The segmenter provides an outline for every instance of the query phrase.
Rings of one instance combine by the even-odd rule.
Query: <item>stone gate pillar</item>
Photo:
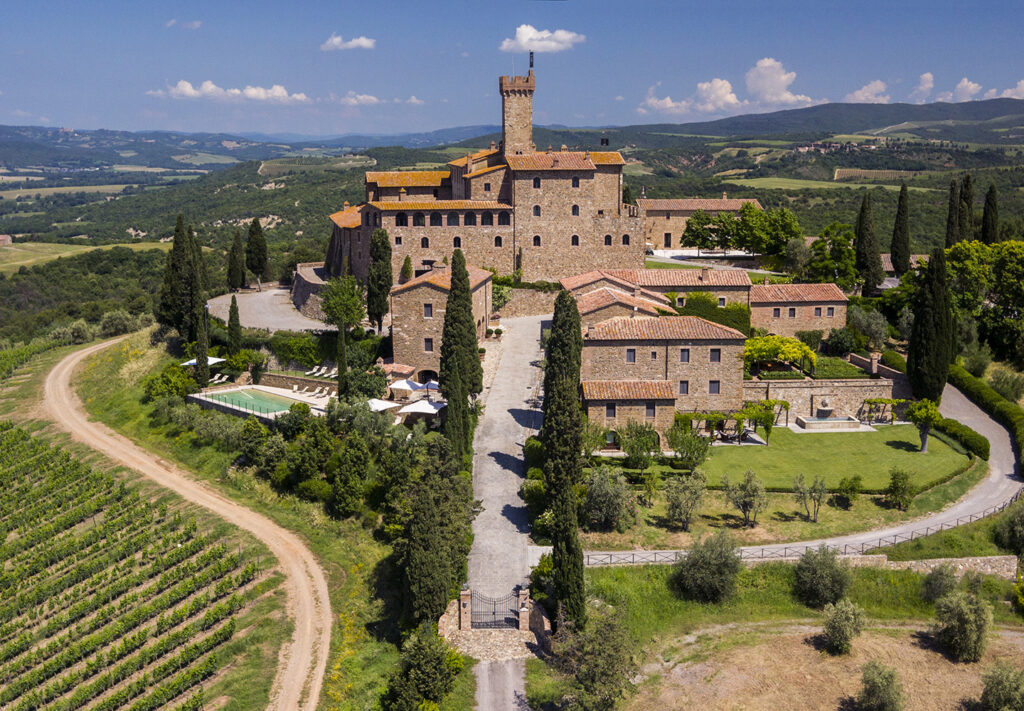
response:
[[[471,615],[472,611],[471,598],[471,590],[466,585],[460,590],[459,601],[459,631],[471,630]]]
[[[530,615],[532,606],[532,602],[530,598],[529,588],[520,587],[517,594],[518,612],[518,629],[521,631],[530,631]]]

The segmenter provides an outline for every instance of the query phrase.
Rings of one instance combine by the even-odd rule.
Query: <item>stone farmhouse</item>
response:
[[[393,363],[412,373],[413,379],[422,382],[438,378],[440,362],[441,340],[446,303],[451,284],[451,276],[447,265],[438,263],[425,273],[392,288],[390,294],[390,309],[392,321]],[[488,271],[467,265],[478,341],[485,338],[492,303],[492,274]]]
[[[722,212],[738,212],[747,202],[759,209],[763,208],[755,198],[729,199],[724,191],[721,199],[648,199],[644,193],[637,201],[640,215],[643,222],[644,238],[654,248],[671,249],[679,246],[688,220],[696,211],[701,210],[713,217]]]
[[[832,283],[818,284],[766,284],[753,284],[750,289],[751,326],[766,329],[772,334],[793,337],[798,331],[821,330],[826,336],[832,328],[845,327],[848,298],[838,286]]]

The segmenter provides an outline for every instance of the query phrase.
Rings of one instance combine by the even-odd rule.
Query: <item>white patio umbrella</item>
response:
[[[430,390],[439,390],[439,382],[435,380],[430,380],[421,386],[425,389]]]
[[[435,415],[446,406],[446,402],[440,402],[423,400],[419,400],[403,407],[399,410],[399,414],[420,414]]]
[[[215,357],[208,357],[207,361],[208,365],[212,365],[223,362],[227,359]],[[196,360],[197,359],[193,358],[181,364],[183,366],[196,366]]]
[[[388,387],[393,390],[398,390],[417,391],[422,390],[425,386],[408,379],[395,380]]]
[[[371,412],[380,412],[391,408],[400,407],[401,404],[376,398],[372,398],[367,401]]]

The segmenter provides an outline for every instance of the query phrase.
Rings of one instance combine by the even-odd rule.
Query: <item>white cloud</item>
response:
[[[622,95],[618,95],[613,99],[616,101],[624,101],[624,97]]]
[[[381,99],[375,96],[367,94],[358,94],[353,91],[349,91],[346,95],[337,99],[338,102],[347,106],[358,106],[375,105],[385,103],[387,99]]]
[[[282,85],[274,85],[269,88],[257,86],[247,86],[243,89],[231,88],[225,89],[208,80],[204,81],[197,87],[185,80],[180,80],[174,85],[169,87],[165,90],[151,90],[146,92],[147,95],[177,99],[207,99],[223,101],[238,100],[246,100],[287,104],[292,103],[306,103],[310,101],[309,97],[303,93],[290,94]]]
[[[173,18],[165,22],[165,27],[168,28],[172,27],[177,24],[177,20]]]
[[[889,103],[890,96],[884,93],[887,88],[886,82],[877,79],[870,82],[859,89],[845,96],[843,101],[851,103],[861,103],[880,104]]]
[[[529,51],[542,52],[558,52],[571,49],[574,45],[585,41],[585,35],[562,29],[553,31],[547,30],[538,30],[531,25],[525,24],[516,27],[515,38],[505,38],[499,46],[500,51],[509,52],[525,52]]]
[[[746,85],[749,93],[763,104],[776,105],[810,104],[814,101],[808,96],[793,93],[788,89],[797,76],[795,72],[786,72],[781,62],[773,58],[767,57],[758,61],[746,74]]]
[[[918,103],[923,103],[931,93],[934,87],[934,75],[930,72],[926,72],[920,75],[918,84],[908,97]]]
[[[707,82],[701,82],[697,84],[697,92],[695,106],[697,110],[704,112],[714,112],[734,110],[746,104],[748,102],[738,100],[729,81],[721,78],[714,78]]]
[[[997,98],[998,94],[998,90],[994,88],[987,90],[983,96],[986,99],[990,99]]]
[[[982,87],[980,84],[970,81],[967,77],[963,77],[953,90],[952,92],[945,92],[941,93],[936,97],[940,101],[964,102],[972,100],[973,97],[981,91]]]
[[[175,18],[173,18],[165,22],[165,28],[171,28],[177,26],[186,30],[197,30],[201,28],[202,24],[201,20],[184,21],[180,22]]]
[[[323,51],[330,51],[356,49],[374,49],[377,40],[363,36],[361,36],[345,41],[342,36],[332,33],[330,37],[319,47]]]
[[[425,101],[418,99],[414,94],[407,99],[405,103],[413,105],[424,105]]]
[[[1024,99],[1024,79],[1018,81],[1016,86],[1005,90],[999,94],[1000,97],[1005,98],[1009,98]]]
[[[637,113],[646,114],[650,111],[677,115],[689,113],[693,102],[685,100],[673,101],[669,95],[662,98],[657,97],[655,93],[656,88],[660,86],[660,82],[648,88],[646,97],[637,109]]]

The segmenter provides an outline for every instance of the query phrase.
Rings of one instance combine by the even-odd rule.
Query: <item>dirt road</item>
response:
[[[228,499],[172,464],[156,457],[100,423],[90,421],[70,383],[73,372],[84,359],[120,340],[116,338],[73,353],[60,361],[47,376],[44,386],[44,409],[50,419],[72,434],[74,438],[186,499],[207,509],[229,522],[251,533],[266,545],[278,560],[285,579],[284,586],[287,596],[287,611],[294,621],[295,629],[291,640],[283,646],[271,691],[269,709],[287,711],[316,709],[329,654],[332,618],[326,577],[317,559],[297,535],[279,526],[267,518]]]

